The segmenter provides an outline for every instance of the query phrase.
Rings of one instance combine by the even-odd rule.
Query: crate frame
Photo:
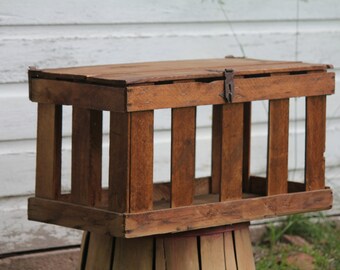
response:
[[[250,64],[251,59],[227,59],[217,63],[226,65],[220,70],[172,70],[171,76],[166,72],[157,77],[151,74],[157,70],[150,70],[141,75],[135,70],[132,77],[111,80],[105,79],[96,74],[85,77],[77,74],[78,70],[30,70],[30,99],[38,104],[36,195],[29,199],[28,214],[29,219],[119,237],[130,238],[200,229],[284,215],[328,209],[332,207],[332,191],[325,186],[324,152],[325,148],[326,96],[334,93],[334,73],[326,71],[330,65],[315,65],[296,62],[277,62],[260,61]],[[305,178],[303,184],[288,181],[288,147],[289,101],[290,97],[306,97],[306,139]],[[153,184],[153,110],[172,107],[172,139],[171,184]],[[251,102],[256,100],[269,100],[267,176],[263,178],[250,175]],[[194,180],[195,156],[195,134],[196,106],[213,104],[212,177]],[[70,194],[61,194],[61,144],[62,108],[65,104],[73,106],[72,135],[72,186]],[[102,111],[110,110],[110,158],[109,187],[106,191],[101,186]],[[225,68],[233,68],[231,99],[226,101],[225,89],[227,84]],[[79,68],[82,75],[87,71]],[[153,65],[159,68],[159,63]]]

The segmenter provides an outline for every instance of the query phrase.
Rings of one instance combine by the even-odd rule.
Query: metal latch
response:
[[[234,71],[231,69],[225,69],[224,73],[225,77],[224,88],[224,100],[225,98],[226,102],[231,103],[232,101],[233,96],[234,92],[234,79],[233,81],[234,75]]]

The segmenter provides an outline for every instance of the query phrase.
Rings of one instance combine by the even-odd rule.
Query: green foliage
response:
[[[312,256],[314,260],[315,269],[325,270],[330,269],[340,270],[340,230],[336,229],[336,223],[329,221],[323,214],[319,213],[313,216],[309,215],[295,215],[289,216],[279,225],[269,224],[267,231],[262,241],[255,249],[256,253],[260,253],[259,259],[257,257],[256,269],[274,269],[272,270],[299,269],[287,264],[287,256],[301,252]],[[297,246],[287,243],[283,243],[282,238],[284,234],[300,236],[309,242],[309,245],[301,246]]]

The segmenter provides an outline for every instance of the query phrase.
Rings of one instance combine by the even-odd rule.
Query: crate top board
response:
[[[306,96],[312,96],[333,94],[335,86],[334,80],[335,74],[327,71],[332,65],[313,64],[298,62],[274,61],[239,58],[224,58],[220,59],[188,60],[121,64],[37,70],[33,69],[29,70],[30,84],[30,99],[35,102],[71,105],[92,109],[122,112],[127,112],[215,104],[233,103]]]

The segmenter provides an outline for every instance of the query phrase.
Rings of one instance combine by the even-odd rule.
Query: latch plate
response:
[[[225,69],[224,73],[225,77],[224,88],[224,99],[227,101],[225,102],[231,103],[233,98],[234,90],[234,71],[231,69]]]

